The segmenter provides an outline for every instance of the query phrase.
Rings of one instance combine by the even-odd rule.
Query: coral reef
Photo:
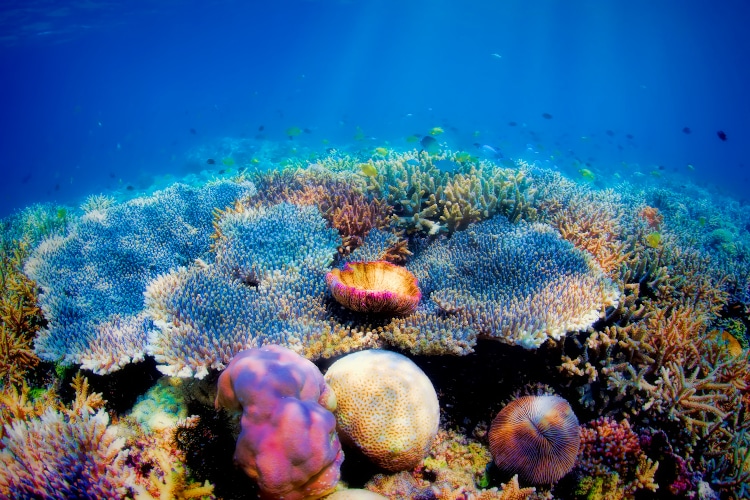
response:
[[[242,412],[240,433],[235,451],[235,459],[247,474],[257,481],[263,498],[308,499],[318,498],[332,491],[340,478],[339,468],[344,457],[335,431],[336,420],[330,410],[336,409],[336,398],[318,370],[311,362],[283,347],[272,345],[261,348],[245,350],[235,356],[219,378],[216,406]]]
[[[336,394],[337,402],[336,415],[337,427],[343,441],[355,446],[377,465],[387,470],[394,471],[410,469],[420,462],[427,453],[437,432],[439,421],[439,406],[437,396],[429,379],[414,363],[404,356],[394,352],[378,350],[366,350],[344,356],[332,364],[325,373],[325,380]]]

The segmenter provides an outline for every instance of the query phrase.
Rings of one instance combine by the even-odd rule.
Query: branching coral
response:
[[[586,477],[601,478],[611,482],[610,489],[619,491],[622,497],[630,497],[639,489],[647,489],[654,491],[659,487],[654,482],[654,476],[659,464],[649,459],[641,449],[639,436],[632,430],[627,420],[618,422],[609,417],[601,417],[583,426],[581,434],[581,450],[577,467]],[[589,488],[596,487],[596,482],[585,486]]]
[[[131,329],[135,317],[143,310],[143,293],[149,280],[164,272],[202,256],[209,248],[211,213],[214,207],[229,205],[238,197],[254,192],[252,184],[217,182],[197,189],[179,184],[145,198],[136,198],[127,203],[87,214],[74,225],[69,234],[44,240],[32,253],[25,266],[25,271],[43,290],[40,301],[48,326],[40,332],[35,342],[35,350],[43,359],[71,363],[82,363],[85,356],[90,354],[90,345],[106,333],[112,340],[118,333],[110,334],[112,329],[124,325]],[[121,338],[118,353],[100,360],[86,360],[88,364],[102,372],[119,367],[129,360],[136,360],[143,356],[148,332],[147,327],[136,333],[130,332]]]
[[[115,428],[109,426],[109,417],[101,408],[103,402],[98,394],[89,394],[87,381],[79,375],[74,380],[73,386],[76,392],[76,398],[71,409],[47,408],[41,416],[27,415],[27,418],[18,418],[6,424],[0,452],[0,493],[6,498],[92,498],[122,498],[129,492],[135,477],[134,471],[126,462],[128,452],[123,449],[124,439],[117,437]]]
[[[41,310],[37,305],[35,283],[26,277],[21,270],[28,253],[28,245],[24,242],[13,242],[8,248],[4,245],[0,252],[0,282],[3,292],[0,298],[0,379],[4,387],[21,382],[26,371],[37,365],[38,359],[33,350],[32,342],[35,335],[42,326],[44,321]]]
[[[391,155],[386,159],[372,159],[372,165],[377,174],[367,177],[368,189],[394,207],[397,226],[405,229],[407,233],[419,232],[436,234],[442,231],[452,232],[466,228],[471,223],[486,219],[498,214],[503,214],[515,221],[522,218],[533,219],[536,211],[529,204],[535,193],[524,170],[503,169],[483,160],[466,162],[461,160],[458,153],[448,152],[437,155],[430,155],[425,152],[410,151]]]

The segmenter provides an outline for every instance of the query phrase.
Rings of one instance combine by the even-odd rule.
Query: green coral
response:
[[[609,474],[583,477],[579,482],[575,494],[576,498],[582,500],[618,500],[624,498],[625,494],[619,476],[615,471]]]
[[[432,234],[462,230],[472,223],[487,219],[497,214],[503,214],[513,221],[521,219],[534,219],[536,214],[529,203],[535,192],[524,170],[502,168],[490,162],[467,157],[464,153],[446,152],[433,156],[425,152],[410,151],[403,153],[390,155],[387,159],[373,158],[372,163],[378,173],[367,177],[368,189],[377,196],[385,199],[396,209],[396,225],[408,233],[421,232]]]

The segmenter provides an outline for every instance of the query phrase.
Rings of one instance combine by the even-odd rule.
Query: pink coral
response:
[[[315,365],[308,360],[281,346],[271,345],[242,351],[235,356],[219,378],[216,405],[232,410],[242,410],[241,429],[235,452],[235,460],[251,478],[257,481],[263,498],[283,498],[287,500],[315,499],[331,492],[339,479],[343,453],[335,431],[336,421],[331,411],[335,408],[335,397]]]
[[[327,274],[326,279],[328,285],[335,300],[348,309],[360,312],[399,315],[405,316],[415,311],[421,298],[421,293],[414,275],[404,267],[395,265],[385,261],[373,261],[369,262],[351,262],[346,264],[343,270],[334,269]]]

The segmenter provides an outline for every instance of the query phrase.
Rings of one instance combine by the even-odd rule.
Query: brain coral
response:
[[[439,239],[417,256],[408,267],[418,277],[426,307],[435,306],[445,315],[458,317],[464,325],[470,325],[468,335],[489,337],[527,348],[536,348],[549,338],[559,339],[568,332],[586,328],[599,318],[604,308],[617,303],[619,291],[588,254],[565,241],[550,227],[542,224],[521,222],[512,225],[505,217],[498,217],[472,225],[467,230],[454,233],[451,239]],[[410,327],[410,318],[406,318],[404,327]]]
[[[337,402],[336,417],[341,438],[357,447],[377,465],[391,471],[405,470],[415,467],[425,457],[438,430],[439,418],[439,406],[437,396],[431,382],[420,368],[405,356],[392,352],[380,350],[366,350],[344,356],[332,364],[324,376],[336,395]]]
[[[144,310],[143,294],[149,281],[158,275],[202,256],[209,250],[213,209],[231,205],[236,198],[254,194],[253,184],[223,181],[196,188],[178,184],[152,195],[87,213],[73,224],[68,234],[44,240],[32,253],[25,267],[26,274],[37,282],[43,291],[38,298],[49,326],[41,331],[35,342],[35,351],[42,359],[75,364],[85,363],[87,368],[103,373],[120,368],[123,364],[142,358],[146,348],[147,336],[152,327],[150,321],[138,315]]]
[[[235,452],[235,459],[247,474],[258,482],[263,498],[297,500],[318,498],[330,492],[339,480],[339,469],[344,456],[335,431],[336,421],[330,410],[335,408],[336,400],[316,366],[308,360],[281,346],[271,345],[262,348],[245,350],[235,356],[219,378],[216,406],[242,411],[241,428]]]
[[[555,483],[574,468],[580,445],[580,429],[577,418],[568,402],[560,397],[551,395],[525,396],[512,401],[501,410],[493,421],[488,434],[490,449],[495,463],[500,470],[513,474],[518,474],[522,481],[539,485]]]

